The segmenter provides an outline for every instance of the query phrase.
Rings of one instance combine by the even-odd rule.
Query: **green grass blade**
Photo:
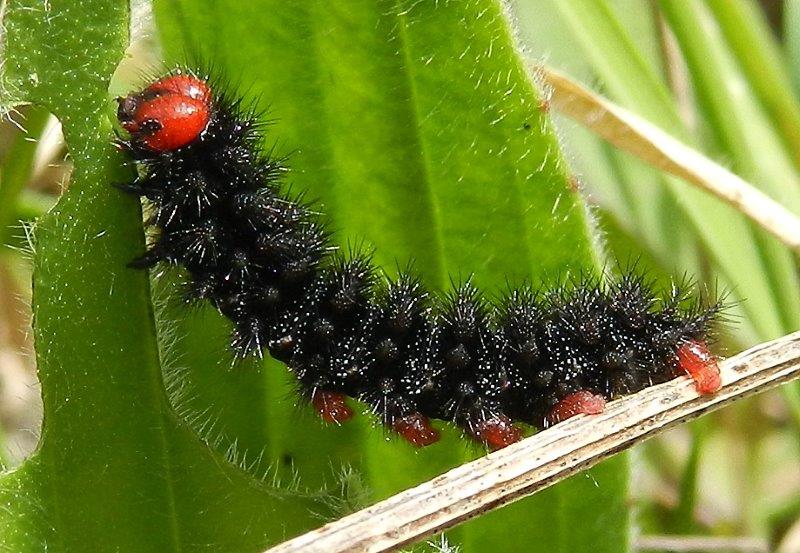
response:
[[[593,69],[613,96],[622,104],[632,109],[655,124],[683,138],[687,135],[676,110],[674,101],[652,63],[645,58],[634,39],[626,30],[616,13],[605,0],[577,0],[573,2],[557,2],[553,5],[574,31],[574,36],[579,42],[591,62]],[[630,86],[631,79],[636,79],[636,87]]]
[[[717,21],[728,45],[735,56],[754,93],[768,114],[772,124],[778,132],[796,167],[800,165],[800,105],[785,68],[780,49],[759,7],[751,0],[709,0],[708,5],[709,9]]]
[[[796,93],[800,88],[800,0],[785,0],[784,7],[784,26],[783,24],[785,49],[784,55],[786,59],[787,69]]]
[[[771,252],[778,259],[780,276],[775,280],[766,280],[762,276],[776,270],[764,256],[764,250],[781,250],[779,246],[754,236],[752,227],[735,211],[675,178],[654,179],[640,165],[623,158],[623,163],[612,169],[618,173],[622,198],[630,198],[629,211],[636,221],[629,222],[615,214],[621,226],[635,233],[664,268],[677,272],[686,271],[699,277],[704,265],[696,261],[706,255],[711,257],[713,268],[721,273],[719,280],[711,276],[711,281],[730,285],[731,301],[741,301],[737,306],[756,330],[738,334],[740,341],[746,343],[779,335],[786,329],[786,305],[785,297],[790,297],[797,289],[786,262],[786,252]],[[654,62],[643,57],[620,22],[617,14],[605,0],[578,0],[574,2],[553,2],[549,0],[517,0],[517,8],[526,36],[533,37],[548,33],[549,27],[539,27],[535,15],[547,9],[555,9],[569,34],[565,49],[581,45],[591,68],[608,89],[613,100],[659,125],[688,144],[694,143],[681,122],[669,93],[656,72],[658,68]],[[535,51],[545,54],[565,42],[557,36],[544,43],[534,41]],[[700,240],[701,250],[696,256],[693,247],[682,235],[687,234]],[[650,6],[635,4],[627,7],[645,18]],[[592,169],[584,166],[588,178],[592,178]],[[670,194],[663,197],[665,183]]]
[[[518,0],[518,9],[522,14],[524,24],[536,25],[537,15],[544,9],[551,9],[558,15],[569,30],[572,38],[584,54],[592,73],[599,77],[610,95],[622,104],[651,119],[662,128],[671,129],[683,136],[684,131],[670,95],[656,71],[653,60],[645,58],[642,51],[627,32],[621,20],[605,1],[579,0],[572,2],[559,2]],[[694,244],[681,242],[680,248],[664,240],[665,236],[681,236],[672,229],[681,220],[663,215],[679,212],[674,195],[667,185],[669,180],[657,175],[638,162],[627,161],[613,165],[617,177],[614,184],[626,201],[631,217],[627,218],[617,213],[618,220],[627,228],[634,231],[645,240],[645,245],[667,266],[674,265],[673,252],[692,250]],[[640,20],[648,21],[649,8],[641,4],[630,7]],[[684,259],[682,269],[696,272],[693,262],[693,256],[690,252]],[[552,49],[558,40],[548,40],[548,47]],[[637,87],[631,87],[630,82],[637,82]]]
[[[719,143],[732,158],[736,171],[796,213],[800,213],[800,181],[782,144],[769,124],[749,89],[741,86],[742,78],[729,55],[719,31],[708,13],[698,4],[665,0],[660,3],[679,42],[690,69],[700,104]],[[800,304],[800,285],[792,255],[758,229],[753,229],[753,239],[764,260],[764,271],[758,274],[766,276],[775,298],[772,312],[781,316],[765,338],[774,337],[800,326],[800,313],[795,307]]]

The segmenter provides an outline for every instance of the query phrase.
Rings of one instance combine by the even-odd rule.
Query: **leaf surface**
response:
[[[359,0],[342,3],[313,1],[208,2],[165,0],[156,2],[156,20],[166,52],[179,63],[189,51],[244,85],[249,97],[259,98],[275,121],[267,141],[280,154],[289,153],[293,189],[308,190],[331,220],[339,245],[363,244],[375,250],[375,261],[390,274],[412,261],[431,289],[442,291],[474,274],[474,281],[491,295],[500,292],[508,281],[552,282],[568,273],[596,272],[598,265],[581,197],[576,193],[546,113],[517,53],[499,1],[431,2]],[[468,446],[449,430],[442,443],[417,452],[361,419],[353,428],[328,429],[307,417],[298,418],[283,366],[272,364],[264,374],[265,386],[253,386],[248,394],[194,402],[193,411],[213,410],[230,441],[241,435],[253,444],[260,436],[271,459],[291,459],[302,480],[320,481],[343,461],[357,465],[378,499],[418,483],[482,452]],[[571,551],[590,541],[597,551],[624,551],[628,533],[625,499],[627,468],[622,456],[594,472],[457,529],[450,538],[467,551],[515,551],[522,542],[529,551]],[[212,398],[216,376],[208,376],[216,360],[200,360],[186,371],[198,398]],[[245,421],[231,416],[239,402],[267,404],[262,421]],[[592,515],[602,503],[603,517]]]

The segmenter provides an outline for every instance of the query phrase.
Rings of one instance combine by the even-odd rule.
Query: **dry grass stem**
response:
[[[594,416],[578,416],[511,446],[454,469],[430,481],[396,495],[386,500],[270,549],[270,553],[318,552],[325,553],[390,551],[442,531],[468,519],[534,493],[594,465],[617,452],[677,425],[732,402],[800,377],[800,331],[768,343],[761,344],[722,362],[723,388],[714,395],[699,396],[689,378],[679,378],[610,403],[604,413]]]
[[[681,178],[713,194],[734,207],[794,251],[800,251],[800,218],[746,181],[708,158],[696,150],[687,146],[651,123],[589,90],[568,77],[549,68],[539,67],[538,72],[552,90],[551,103],[555,108],[583,125],[613,145],[636,156],[652,166]]]

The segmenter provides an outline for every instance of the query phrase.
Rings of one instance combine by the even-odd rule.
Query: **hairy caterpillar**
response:
[[[580,413],[600,413],[607,400],[689,373],[701,393],[715,392],[721,384],[717,361],[707,348],[708,331],[720,306],[686,305],[684,292],[676,288],[668,297],[658,297],[644,279],[632,272],[607,285],[588,278],[556,290],[513,289],[494,306],[469,281],[440,296],[427,292],[415,276],[405,271],[395,281],[380,277],[365,254],[340,255],[331,244],[327,231],[301,197],[290,198],[280,189],[281,163],[258,150],[263,134],[255,116],[242,110],[240,100],[216,93],[208,82],[191,71],[178,70],[119,100],[118,120],[131,137],[118,143],[141,165],[140,177],[119,187],[148,199],[154,210],[148,224],[158,231],[146,254],[132,263],[142,269],[160,262],[183,266],[188,274],[188,295],[209,301],[233,323],[232,347],[241,355],[270,355],[286,363],[297,378],[299,390],[326,422],[341,423],[353,416],[347,397],[363,400],[384,424],[418,447],[434,443],[439,436],[430,419],[449,420],[492,448],[501,448],[522,438],[517,421],[543,428]]]

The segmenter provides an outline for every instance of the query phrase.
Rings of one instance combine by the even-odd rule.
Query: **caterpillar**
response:
[[[720,303],[687,302],[686,291],[677,286],[667,295],[658,295],[644,277],[631,270],[607,284],[589,276],[555,289],[539,291],[528,285],[513,289],[492,303],[467,280],[444,294],[431,294],[411,271],[402,271],[395,280],[381,275],[366,253],[341,254],[334,246],[324,224],[302,195],[292,197],[282,190],[283,162],[259,150],[264,133],[258,117],[235,96],[220,92],[197,72],[179,68],[118,100],[117,118],[127,137],[116,141],[139,165],[138,177],[117,187],[147,199],[152,209],[146,225],[156,230],[145,254],[130,263],[135,268],[149,268],[161,263],[183,267],[187,275],[186,292],[190,299],[208,301],[233,323],[231,346],[238,356],[270,356],[285,363],[296,378],[298,390],[325,422],[340,424],[354,416],[348,397],[363,401],[382,423],[414,446],[426,446],[440,439],[431,419],[450,421],[493,450],[522,439],[521,422],[541,429],[575,415],[600,413],[608,400],[688,373],[700,393],[713,393],[721,386],[717,360],[707,348],[711,327],[720,310]]]

